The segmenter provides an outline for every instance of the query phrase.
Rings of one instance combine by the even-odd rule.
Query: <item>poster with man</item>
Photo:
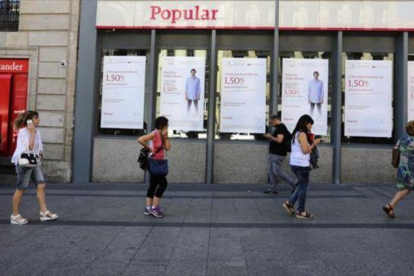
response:
[[[203,127],[205,71],[205,57],[164,57],[162,61],[161,82],[160,115],[166,116],[170,122],[170,129],[186,131],[202,131]]]
[[[283,60],[282,96],[282,120],[290,131],[292,132],[298,120],[302,115],[307,114],[311,116],[315,122],[313,127],[312,132],[318,135],[327,135],[327,121],[328,117],[327,110],[329,70],[329,61],[324,59],[294,59],[288,58]]]

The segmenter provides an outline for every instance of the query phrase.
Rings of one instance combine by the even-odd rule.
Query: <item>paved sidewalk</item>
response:
[[[146,186],[141,184],[49,184],[47,193],[48,207],[61,216],[57,222],[39,223],[37,200],[32,186],[23,199],[21,213],[30,220],[26,226],[11,226],[9,222],[11,199],[13,186],[0,186],[0,275],[158,275],[221,275],[225,276],[238,275],[414,275],[413,251],[414,245],[414,198],[411,194],[396,209],[397,218],[393,220],[386,217],[381,208],[392,196],[395,190],[393,185],[342,185],[312,184],[308,196],[307,209],[316,215],[313,221],[300,221],[287,215],[281,205],[290,193],[287,186],[282,185],[280,195],[266,195],[261,192],[268,186],[262,185],[213,185],[171,184],[165,195],[163,208],[166,218],[160,219],[142,215]]]

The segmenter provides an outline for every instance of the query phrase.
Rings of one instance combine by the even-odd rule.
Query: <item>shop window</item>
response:
[[[343,71],[342,80],[342,123],[341,128],[342,144],[395,144],[395,133],[392,128],[395,124],[394,113],[395,107],[394,94],[395,72],[394,53],[382,53],[360,52],[348,52],[342,54],[342,73]],[[391,118],[389,131],[391,131],[391,137],[367,137],[349,136],[345,136],[345,98],[346,60],[387,61],[392,61],[392,79],[390,81],[392,86],[391,103]],[[374,86],[375,79],[377,76],[371,77],[372,81],[367,78],[355,79],[356,83],[352,83],[353,86],[362,86],[367,89],[371,89],[370,87]],[[379,135],[383,135],[384,130],[374,128],[371,130]],[[376,118],[374,119],[370,125],[368,120],[366,126],[371,128],[378,122],[375,122]],[[381,74],[378,74],[378,78],[383,78]]]
[[[101,53],[101,70],[100,74],[98,106],[97,119],[97,134],[102,135],[132,136],[140,136],[146,134],[148,130],[147,126],[150,116],[148,107],[146,108],[149,104],[150,97],[149,84],[149,50],[127,49],[103,49]],[[124,128],[103,128],[101,125],[102,96],[103,88],[103,71],[104,67],[103,64],[104,56],[146,56],[145,79],[145,86],[144,109],[144,118],[143,129],[133,129],[122,127]]]
[[[327,79],[327,91],[324,92],[325,96],[324,101],[327,99],[327,103],[326,111],[323,110],[324,108],[322,107],[322,112],[327,112],[327,120],[326,135],[319,135],[324,139],[326,144],[331,144],[332,114],[332,109],[333,77],[333,71],[332,52],[302,51],[286,51],[279,54],[278,66],[279,70],[278,83],[279,87],[279,91],[277,96],[278,110],[280,116],[284,112],[283,107],[283,99],[282,95],[283,81],[283,59],[321,59],[329,61],[328,76],[322,76],[322,72],[318,72],[320,73],[319,79],[323,80]],[[313,114],[310,114],[310,106],[308,111],[303,114],[308,114],[312,116],[315,121],[321,118],[318,118],[319,114],[317,113],[318,109],[318,105],[314,105],[314,110]],[[317,69],[313,69],[309,68],[310,72],[308,76],[298,76],[305,79],[305,86],[308,81],[312,80],[314,71],[320,71]],[[294,126],[297,122],[292,122]],[[314,125],[314,132],[316,128],[316,125]]]
[[[18,31],[19,21],[20,1],[18,0],[0,0],[0,32],[14,32]]]
[[[196,139],[207,139],[208,102],[210,89],[209,80],[210,69],[209,58],[209,51],[197,49],[160,49],[158,56],[157,89],[156,116],[166,116],[170,121],[169,135],[173,138]]]
[[[215,123],[216,121],[215,130],[215,139],[220,140],[261,140],[268,141],[263,137],[263,133],[265,132],[269,132],[268,121],[269,116],[270,94],[271,86],[270,82],[271,76],[271,52],[264,50],[260,51],[250,50],[219,50],[217,58],[217,83],[216,104]],[[222,105],[222,95],[221,86],[223,81],[222,77],[223,63],[223,58],[261,58],[265,59],[266,66],[265,79],[265,114],[259,116],[265,116],[265,123],[264,129],[265,131],[261,133],[239,132],[221,132],[220,130]],[[248,114],[249,110],[244,111]],[[240,126],[241,129],[244,126]]]

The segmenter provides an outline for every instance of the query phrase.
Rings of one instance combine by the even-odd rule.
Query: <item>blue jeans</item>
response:
[[[308,188],[310,175],[310,167],[309,167],[290,166],[293,172],[296,176],[298,180],[297,186],[294,192],[290,197],[288,201],[293,206],[298,200],[298,207],[297,211],[301,213],[305,211],[305,206],[306,196]]]
[[[44,177],[41,169],[41,165],[34,168],[30,168],[22,167],[17,165],[16,167],[17,179],[17,189],[23,191],[25,191],[28,187],[30,180],[32,180],[36,187],[38,184],[42,184],[45,183]]]

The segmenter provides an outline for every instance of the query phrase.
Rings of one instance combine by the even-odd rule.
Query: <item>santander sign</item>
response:
[[[164,20],[168,21],[173,24],[177,23],[179,21],[213,21],[217,20],[217,15],[219,11],[218,9],[202,9],[197,5],[192,8],[186,9],[169,9],[154,5],[150,5],[151,13],[150,20]]]

